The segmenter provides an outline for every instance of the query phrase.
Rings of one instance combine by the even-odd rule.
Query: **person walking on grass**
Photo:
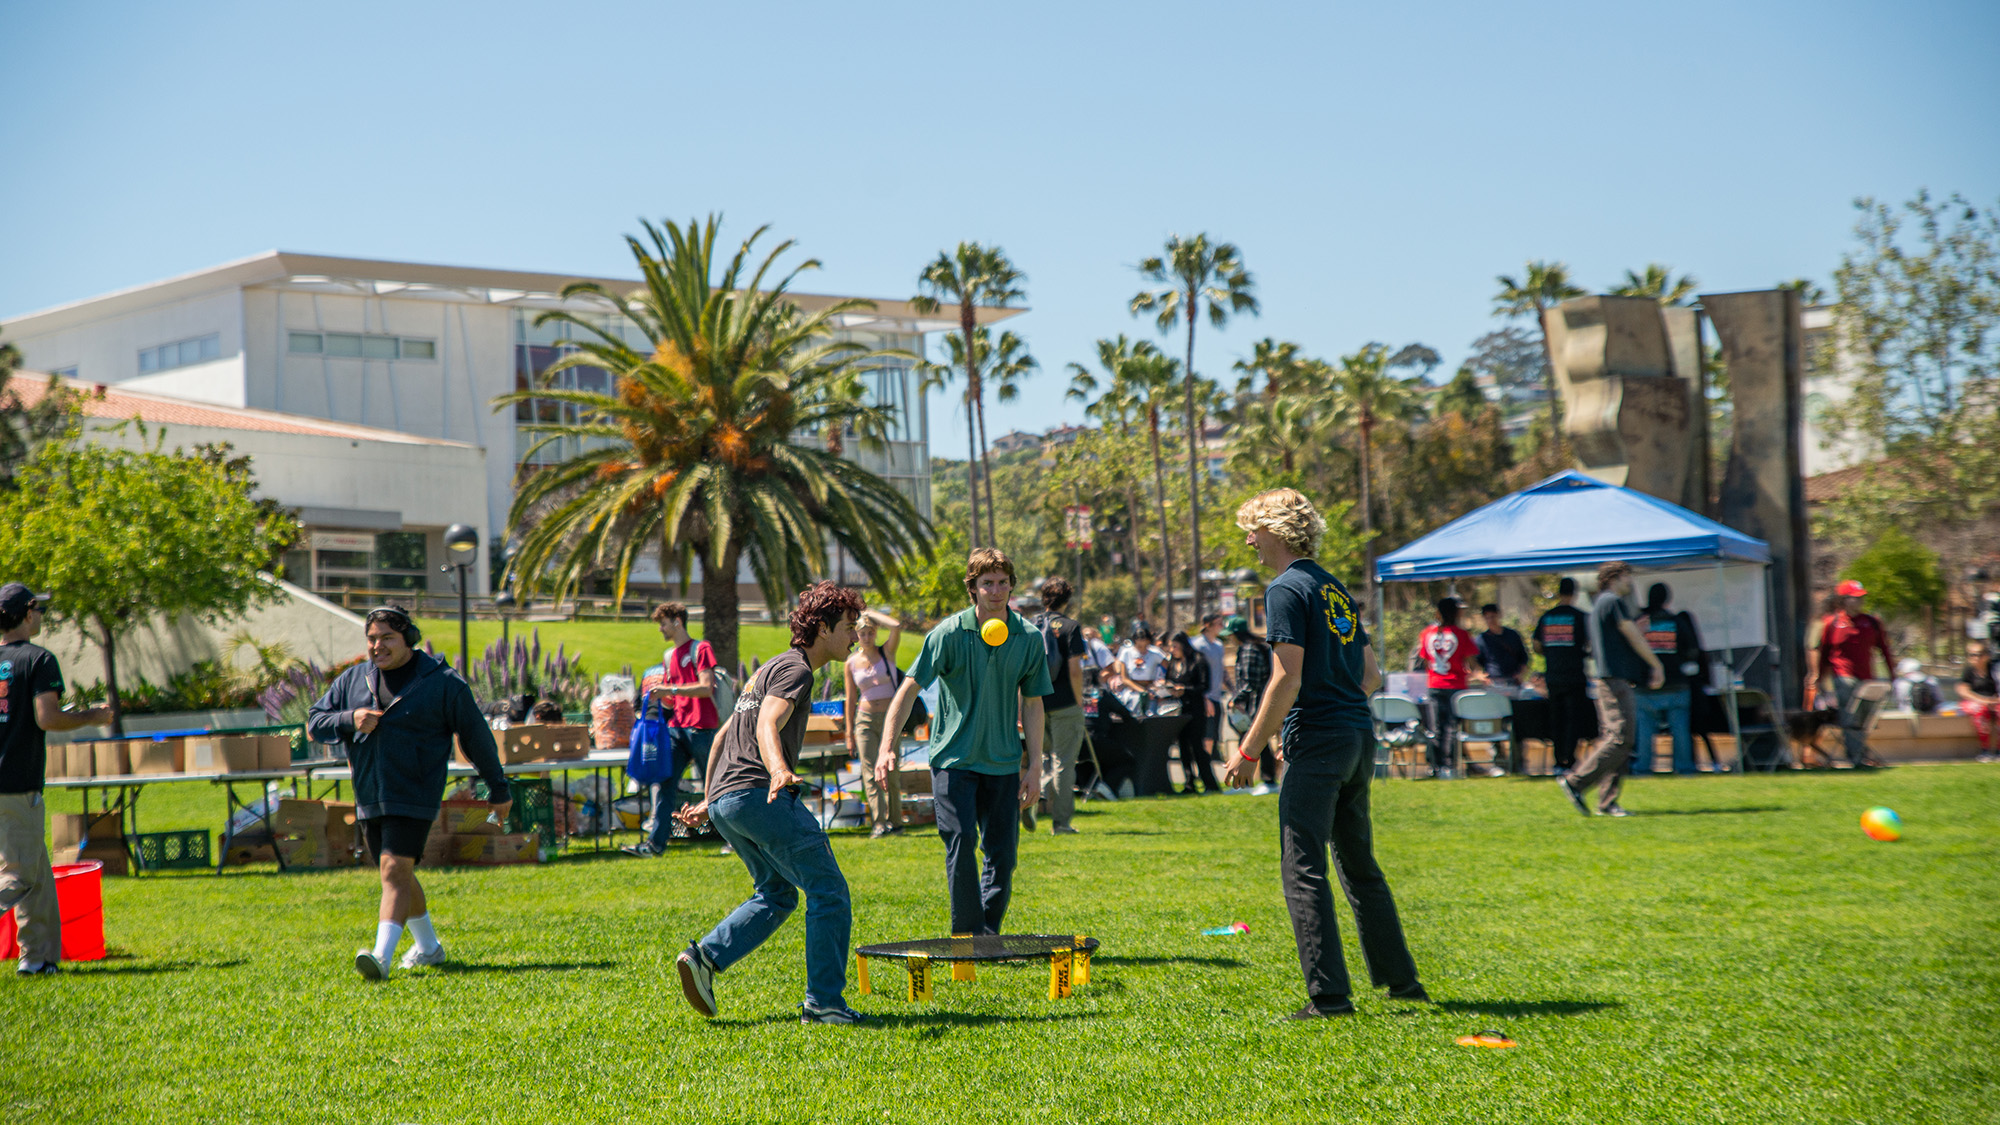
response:
[[[383,981],[406,926],[414,943],[399,965],[404,969],[442,964],[447,957],[429,914],[426,895],[415,873],[433,822],[439,813],[454,739],[488,788],[492,819],[504,825],[513,802],[494,739],[467,682],[441,660],[414,648],[422,636],[405,609],[391,604],[371,611],[364,620],[368,659],[342,673],[308,711],[307,732],[313,742],[344,744],[352,767],[357,816],[380,875],[381,893],[375,944],[354,954],[355,969],[367,980]]]
[[[1369,800],[1374,758],[1373,723],[1367,699],[1382,679],[1357,608],[1344,585],[1314,560],[1327,523],[1302,493],[1285,487],[1256,495],[1240,507],[1235,520],[1263,565],[1279,573],[1266,592],[1267,630],[1276,670],[1225,774],[1230,785],[1240,787],[1256,776],[1264,747],[1282,728],[1287,765],[1279,795],[1280,875],[1309,1001],[1291,1016],[1299,1020],[1354,1013],[1328,871],[1328,852],[1354,915],[1371,984],[1399,1001],[1429,1002],[1404,937],[1392,891],[1373,855]]]
[[[0,587],[0,708],[0,917],[14,911],[19,949],[16,974],[29,977],[58,974],[61,955],[61,923],[51,859],[46,844],[46,807],[43,799],[47,733],[110,723],[114,717],[109,707],[99,706],[77,711],[62,711],[59,702],[65,687],[59,661],[45,649],[30,642],[41,632],[49,596],[35,593],[19,582]]]
[[[1093,658],[1080,623],[1063,613],[1075,594],[1069,580],[1055,575],[1045,579],[1040,591],[1044,611],[1033,623],[1041,635],[1053,691],[1044,701],[1043,776],[1042,794],[1055,835],[1076,834],[1073,822],[1075,799],[1075,768],[1086,730],[1083,710],[1085,663]],[[1024,811],[1023,827],[1034,830],[1033,811]]]
[[[1842,735],[1849,764],[1855,768],[1878,767],[1884,764],[1869,750],[1864,722],[1855,712],[1854,698],[1862,686],[1877,678],[1873,674],[1873,656],[1879,651],[1885,679],[1892,676],[1895,663],[1881,619],[1860,609],[1867,592],[1860,581],[1842,580],[1829,602],[1828,612],[1817,625],[1818,642],[1812,646],[1812,670],[1807,686],[1811,693],[1821,692],[1830,678],[1840,711]]]
[[[952,934],[999,934],[1009,902],[1018,845],[1021,809],[1030,808],[1040,792],[1045,725],[1044,698],[1054,692],[1043,640],[1032,626],[1007,606],[1017,578],[1011,560],[996,548],[980,548],[970,553],[964,581],[973,606],[941,623],[926,636],[920,655],[896,694],[891,725],[898,727],[910,711],[919,690],[940,683],[930,754],[937,827],[946,849],[945,861]],[[877,777],[896,767],[893,752],[878,758]],[[999,644],[989,643],[984,632],[989,623]],[[985,857],[983,868],[974,857],[975,841]]]
[[[643,825],[647,839],[621,849],[631,855],[665,856],[672,833],[672,813],[680,802],[680,780],[690,762],[706,762],[720,720],[714,702],[717,660],[707,641],[694,639],[687,630],[688,612],[683,603],[669,602],[656,607],[650,614],[668,645],[657,674],[650,670],[641,683],[641,708],[659,698],[671,707],[671,719],[667,728],[672,766],[671,776],[651,786],[649,816]]]
[[[1636,731],[1636,691],[1639,684],[1656,691],[1664,682],[1664,670],[1636,622],[1634,612],[1626,600],[1634,587],[1629,564],[1611,561],[1600,566],[1597,578],[1599,593],[1588,621],[1589,643],[1597,661],[1595,687],[1600,736],[1591,753],[1572,771],[1558,775],[1558,786],[1581,815],[1591,815],[1584,794],[1594,787],[1599,788],[1598,814],[1615,817],[1630,815],[1618,803],[1626,766],[1634,750]]]
[[[887,614],[871,610],[863,612],[858,632],[859,647],[842,662],[847,722],[846,743],[849,755],[858,759],[871,823],[871,839],[903,831],[899,780],[895,773],[878,782],[873,769],[885,743],[900,742],[900,731],[891,731],[886,727],[887,716],[900,676],[894,658],[902,635],[901,621]],[[879,643],[878,628],[886,631],[886,641]]]
[[[1577,587],[1574,579],[1566,576],[1559,580],[1556,604],[1542,614],[1533,629],[1534,650],[1545,658],[1544,684],[1549,704],[1551,756],[1554,773],[1561,776],[1575,765],[1575,749],[1588,726],[1589,708],[1586,658],[1591,655],[1588,645],[1588,615],[1575,605]]]
[[[762,945],[795,910],[801,891],[806,897],[806,991],[800,1019],[805,1024],[856,1024],[868,1019],[844,1002],[852,913],[849,889],[823,828],[801,799],[797,765],[808,722],[815,673],[831,661],[844,660],[855,645],[857,621],[866,610],[858,592],[823,581],[804,590],[790,616],[791,646],[756,671],[715,741],[708,760],[705,800],[676,812],[676,818],[693,828],[709,820],[743,861],[754,883],[752,896],[676,957],[676,968],[686,1000],[704,1017],[718,1014],[713,980]]]

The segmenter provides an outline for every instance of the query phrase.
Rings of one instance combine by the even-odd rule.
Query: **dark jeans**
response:
[[[1181,728],[1177,740],[1178,752],[1183,775],[1184,792],[1194,792],[1198,777],[1202,790],[1214,792],[1221,788],[1213,769],[1211,757],[1204,745],[1205,738],[1210,737],[1207,724],[1200,711],[1195,711],[1195,717]]]
[[[934,806],[938,830],[946,848],[946,867],[952,934],[999,934],[1011,893],[1011,877],[1017,860],[1021,774],[991,775],[964,769],[933,770]],[[974,842],[984,854],[984,867],[975,859]]]
[[[1431,726],[1432,740],[1430,744],[1431,764],[1435,769],[1452,767],[1451,742],[1457,728],[1457,720],[1452,708],[1451,700],[1459,689],[1433,689],[1428,694],[1432,717]]]
[[[1373,771],[1374,737],[1366,730],[1302,733],[1287,748],[1289,762],[1280,791],[1281,880],[1308,994],[1315,1003],[1328,1004],[1348,998],[1350,988],[1328,876],[1328,848],[1332,848],[1333,865],[1356,920],[1365,962],[1373,985],[1401,990],[1417,982],[1417,970],[1403,935],[1392,892],[1373,856],[1368,794]]]
[[[1581,681],[1574,683],[1553,682],[1547,684],[1550,715],[1552,757],[1556,773],[1566,772],[1574,767],[1576,746],[1591,728],[1590,715],[1593,705],[1587,694],[1587,683]]]

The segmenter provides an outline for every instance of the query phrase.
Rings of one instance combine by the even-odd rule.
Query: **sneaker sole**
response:
[[[1558,777],[1557,782],[1569,801],[1581,815],[1590,816],[1591,812],[1584,800],[1582,795],[1567,778]]]
[[[694,976],[693,969],[689,962],[676,958],[676,966],[685,997],[693,1008],[708,1019],[717,1016],[717,1009],[713,1002],[704,998]]]
[[[381,981],[386,979],[386,974],[380,964],[370,955],[364,952],[355,954],[355,968],[364,979],[371,981]]]

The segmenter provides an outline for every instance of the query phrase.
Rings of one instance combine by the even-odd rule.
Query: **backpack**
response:
[[[1050,679],[1052,685],[1067,675],[1067,661],[1062,655],[1059,634],[1054,627],[1053,617],[1059,616],[1050,612],[1036,616],[1034,623],[1041,636]]]
[[[710,669],[715,679],[711,699],[719,720],[725,721],[732,712],[738,691],[735,679],[718,664]],[[698,657],[699,647],[707,642],[698,640],[687,646],[687,654],[681,658],[682,667],[687,667]]]
[[[1916,714],[1929,714],[1937,710],[1941,703],[1939,689],[1928,679],[1913,682],[1909,692],[1911,708]]]

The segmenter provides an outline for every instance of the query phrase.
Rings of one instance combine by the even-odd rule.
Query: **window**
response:
[[[297,355],[323,355],[328,357],[391,360],[436,360],[436,341],[429,339],[405,338],[383,335],[344,333],[322,333],[293,331],[289,333],[288,352]]]
[[[49,372],[50,375],[70,379],[74,379],[78,378],[79,365],[70,365],[68,366],[54,369]]]
[[[391,532],[376,535],[376,568],[383,570],[403,570],[421,572],[426,571],[426,538],[422,532]]]
[[[139,354],[139,369],[141,374],[170,370],[219,358],[219,334],[213,333],[202,337],[178,341],[143,350]]]

